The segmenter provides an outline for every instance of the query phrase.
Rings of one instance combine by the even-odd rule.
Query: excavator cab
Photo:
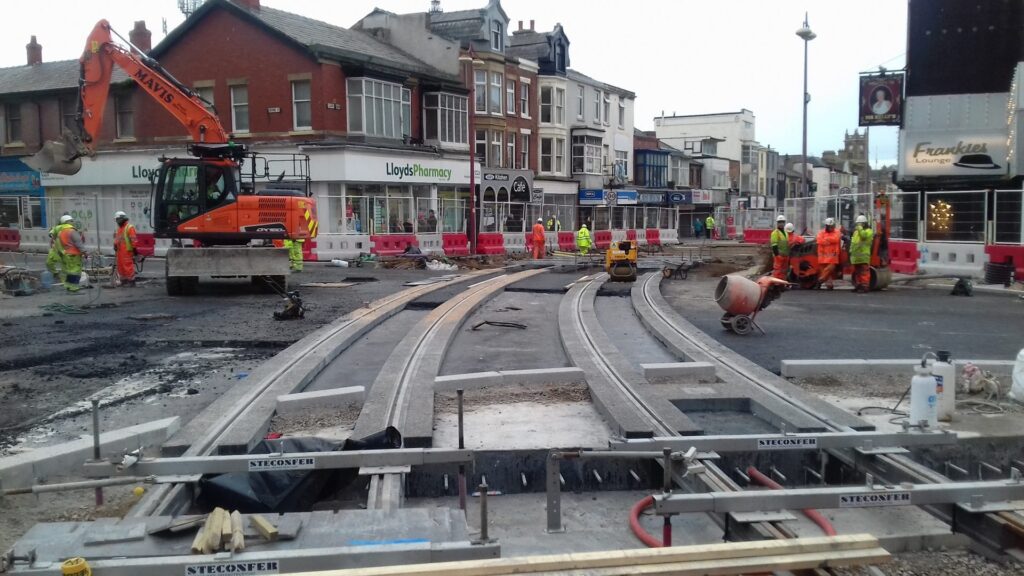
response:
[[[211,160],[199,158],[195,159],[165,159],[161,165],[155,184],[153,203],[153,227],[156,236],[160,238],[196,237],[191,234],[201,230],[206,219],[200,217],[236,202],[239,195],[239,168],[232,162],[219,159]]]

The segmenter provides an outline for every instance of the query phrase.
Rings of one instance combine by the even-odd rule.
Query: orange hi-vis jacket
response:
[[[545,229],[542,223],[539,222],[534,224],[532,232],[533,232],[533,242],[536,244],[543,244],[545,241]]]
[[[71,256],[77,256],[82,254],[83,248],[78,231],[69,225],[59,232],[58,237],[64,254]]]
[[[838,229],[834,229],[831,233],[823,229],[818,234],[816,239],[817,245],[818,260],[819,264],[839,264],[840,260],[840,253],[841,237]]]

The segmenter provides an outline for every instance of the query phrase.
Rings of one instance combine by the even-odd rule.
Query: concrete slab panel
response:
[[[287,414],[317,408],[326,408],[343,406],[355,403],[362,403],[365,396],[365,388],[361,386],[347,387],[306,392],[277,396],[277,414]]]
[[[49,477],[72,473],[87,460],[92,458],[93,450],[93,441],[91,436],[84,435],[81,439],[61,444],[40,448],[6,457],[0,459],[0,484],[6,489],[27,487],[39,480],[43,480]],[[106,456],[130,450],[159,445],[176,432],[180,424],[180,417],[173,417],[106,432],[100,434],[101,455]]]
[[[650,380],[671,378],[675,380],[706,382],[712,382],[716,381],[715,366],[707,362],[678,362],[674,363],[654,363],[640,364],[645,376]]]
[[[920,359],[791,359],[781,361],[781,376],[795,378],[821,376],[832,374],[842,374],[913,375],[913,366],[920,364]],[[1006,378],[1011,376],[1014,362],[1007,360],[965,360],[954,360],[958,375],[966,363],[971,362],[983,369],[991,372],[998,377]]]
[[[459,389],[469,390],[492,386],[501,386],[503,383],[503,376],[501,372],[492,371],[462,374],[445,375],[436,377],[434,381],[434,389],[436,392],[447,391],[455,391]]]

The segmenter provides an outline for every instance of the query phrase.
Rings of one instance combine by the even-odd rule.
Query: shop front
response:
[[[0,162],[0,227],[20,230],[45,229],[47,221],[43,205],[44,192],[39,173],[31,169],[17,158],[2,158]]]

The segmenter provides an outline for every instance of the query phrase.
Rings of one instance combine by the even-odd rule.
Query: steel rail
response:
[[[619,372],[600,350],[588,330],[581,329],[588,351],[606,377],[633,403],[650,422],[658,435],[670,437],[683,437],[660,416],[655,408],[650,405]],[[703,473],[696,475],[711,491],[725,492],[742,490],[712,459],[697,459],[706,468]],[[750,524],[751,528],[758,532],[764,537],[779,539],[795,536],[788,528],[780,524],[771,522],[756,522]],[[586,280],[586,286],[575,294],[575,302],[571,302],[575,315],[575,319],[579,327],[583,328],[583,308],[584,298],[590,286],[597,282],[603,283],[608,275],[601,273]],[[712,513],[711,518],[728,530],[729,524],[727,515],[724,520]],[[675,479],[677,484],[692,490],[678,475]],[[658,458],[659,465],[663,462]]]
[[[650,286],[660,289],[661,274],[649,274],[642,280],[641,291],[644,301],[658,318],[678,336],[708,356],[724,370],[731,372],[767,393],[787,403],[833,431],[852,432],[851,428],[840,425],[827,418],[823,418],[804,403],[780,393],[775,387],[763,383],[747,369],[734,365],[710,346],[680,329],[649,293]],[[853,469],[857,469],[858,463],[880,478],[893,482],[910,481],[917,483],[952,484],[952,480],[906,456],[889,454],[882,454],[866,457],[853,453],[848,449],[833,449],[824,451]],[[943,522],[959,527],[973,539],[993,550],[1001,551],[1000,535],[1007,532],[1001,528],[1007,524],[1011,524],[1009,531],[1024,541],[1024,516],[1017,512],[1002,512],[985,514],[991,525],[992,536],[985,533],[985,527],[977,523],[970,523],[958,518],[955,507],[939,505],[921,505],[922,509]],[[653,327],[647,327],[653,332]]]

